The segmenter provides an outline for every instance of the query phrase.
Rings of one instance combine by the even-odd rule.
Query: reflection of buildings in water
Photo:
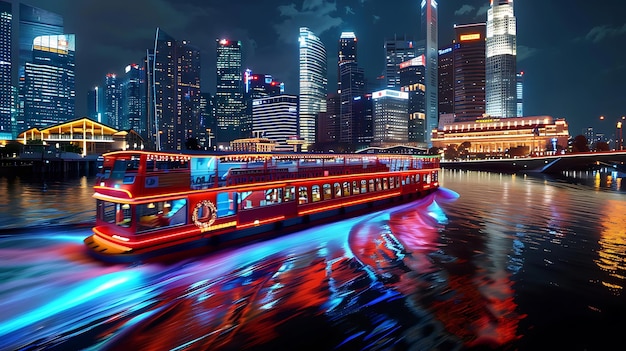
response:
[[[609,200],[604,204],[609,210],[601,211],[609,216],[602,221],[603,230],[599,239],[598,258],[595,262],[599,268],[608,273],[607,279],[602,281],[602,284],[615,294],[619,295],[623,294],[624,286],[624,281],[626,277],[626,215],[626,203],[622,201]]]

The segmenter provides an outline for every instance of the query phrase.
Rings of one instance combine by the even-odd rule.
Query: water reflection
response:
[[[603,228],[599,242],[600,246],[596,263],[602,270],[608,273],[608,277],[601,282],[613,293],[618,296],[622,296],[624,289],[624,281],[626,277],[626,204],[623,200],[612,200],[605,203],[607,216],[603,222]]]

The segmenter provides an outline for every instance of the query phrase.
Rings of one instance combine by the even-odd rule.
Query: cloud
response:
[[[279,39],[285,42],[290,43],[294,42],[300,27],[307,27],[318,36],[335,27],[339,27],[344,21],[336,15],[337,11],[336,2],[331,2],[323,0],[303,0],[300,11],[295,4],[282,5],[277,8],[282,21],[273,26],[278,35]]]
[[[591,29],[584,37],[584,39],[593,43],[597,43],[606,39],[613,37],[622,35],[626,33],[626,23],[620,27],[611,27],[607,25],[597,26]]]
[[[460,16],[473,12],[475,9],[475,7],[470,5],[464,4],[466,5],[462,5],[462,7],[455,11],[454,14],[456,16]]]
[[[516,57],[518,62],[522,61],[531,57],[537,54],[538,50],[536,48],[532,48],[522,45],[517,45],[517,53]]]
[[[477,10],[475,18],[486,18],[487,11],[488,11],[490,6],[488,5],[483,5]]]
[[[381,17],[377,15],[373,15],[373,23],[377,23],[380,19]]]
[[[354,15],[355,13],[353,9],[349,6],[345,6],[345,11],[347,15]]]

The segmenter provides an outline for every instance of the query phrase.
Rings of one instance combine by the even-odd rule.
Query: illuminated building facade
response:
[[[294,95],[283,94],[277,96],[255,99],[253,103],[252,117],[253,133],[261,133],[261,136],[270,140],[274,143],[276,151],[290,151],[294,148],[286,143],[288,139],[298,135],[298,97]]]
[[[373,140],[373,118],[374,110],[372,94],[363,94],[365,95],[355,97],[353,101],[353,112],[355,116],[356,143],[354,148],[359,149],[369,147]]]
[[[372,146],[388,146],[402,144],[408,143],[408,112],[407,114],[409,96],[407,92],[402,92],[395,90],[386,89],[372,93],[373,105],[373,135]]]
[[[217,68],[217,82],[215,98],[216,128],[215,135],[216,143],[226,146],[231,141],[242,137],[242,126],[245,130],[248,122],[246,119],[246,103],[244,97],[244,86],[242,66],[242,50],[241,41],[237,41],[225,39],[216,39]]]
[[[402,40],[395,37],[392,39],[386,39],[384,43],[385,70],[384,73],[384,87],[391,89],[399,89],[400,85],[400,64],[416,57],[423,52],[424,48],[418,48],[415,42],[405,36]]]
[[[483,154],[487,156],[503,156],[515,149],[519,149],[524,156],[533,153],[540,154],[553,153],[561,149],[567,149],[569,136],[568,126],[565,119],[555,119],[550,116],[533,116],[529,117],[494,118],[490,117],[482,117],[469,121],[460,121],[448,124],[432,133],[433,147],[444,148],[450,145],[459,145],[465,142],[470,142],[469,152],[475,154]]]
[[[343,63],[357,62],[357,40],[356,36],[354,32],[342,32],[339,40],[338,51],[338,69],[337,73],[338,81],[338,92],[341,93],[341,86],[342,82],[341,75],[341,67]]]
[[[401,91],[408,93],[408,142],[415,145],[425,143],[425,60],[425,55],[420,56],[405,62],[400,65],[400,73]]]
[[[438,82],[438,112],[440,115],[454,113],[454,65],[453,46],[449,46],[438,51],[438,73],[439,77]]]
[[[485,101],[485,48],[486,23],[475,23],[477,24],[454,25],[455,37],[455,41],[453,53],[454,59],[454,108],[453,112],[458,120],[473,119],[480,117],[486,112]]]
[[[213,150],[213,142],[214,134],[216,129],[215,110],[214,98],[212,94],[208,93],[200,93],[200,125],[205,129],[198,132],[198,140],[199,144],[204,146],[205,149],[209,150]]]
[[[491,0],[491,5],[487,13],[486,42],[486,81],[485,85],[486,101],[486,113],[491,116],[508,118],[517,116],[516,72],[516,20],[514,14],[513,0]]]
[[[53,35],[36,37],[32,44],[32,62],[27,62],[24,70],[23,85],[23,106],[25,126],[29,129],[35,127],[43,127],[68,121],[75,118],[75,37],[72,33],[65,35]]]
[[[356,143],[358,131],[356,122],[357,117],[354,111],[354,98],[362,96],[365,92],[365,79],[364,70],[358,66],[357,62],[346,62],[340,65],[340,70],[341,86],[340,97],[341,105],[340,103],[339,138],[339,142],[352,144]]]
[[[273,78],[270,74],[253,74],[250,70],[246,70],[244,77],[245,83],[245,91],[249,98],[254,99],[276,96],[284,93],[284,83],[276,81]]]
[[[316,142],[322,150],[327,147],[332,148],[332,144],[338,142],[339,134],[340,101],[339,93],[329,93],[326,98],[326,111],[319,114],[317,126]]]
[[[202,129],[200,122],[200,87],[201,65],[200,50],[187,40],[177,41],[177,73],[176,86],[177,100],[176,135],[175,144],[184,148],[188,139],[193,138],[197,138]]]
[[[117,75],[113,73],[109,73],[105,76],[104,85],[104,122],[108,125],[116,129],[120,129],[120,88],[117,81]]]
[[[15,132],[14,123],[14,117],[12,111],[14,106],[12,88],[12,47],[11,43],[12,39],[12,7],[11,2],[0,1],[0,140],[9,140],[14,139]]]
[[[523,116],[523,80],[524,72],[518,72],[516,78],[517,78],[516,82],[516,86],[517,106],[516,104],[517,110],[517,116],[519,117]]]
[[[99,123],[104,123],[102,120],[102,108],[101,104],[102,100],[101,94],[102,90],[99,86],[97,86],[87,92],[87,115],[90,119]]]
[[[304,142],[302,146],[302,151],[306,152],[316,140],[316,119],[319,114],[326,111],[327,75],[327,55],[325,47],[319,38],[306,27],[301,27],[299,33],[299,95],[300,99],[299,106],[299,137],[303,138]]]
[[[436,0],[422,0],[421,5],[421,21],[422,29],[421,33],[425,42],[426,74],[426,78],[425,82],[426,88],[426,142],[430,147],[431,143],[430,137],[432,130],[436,129],[438,124],[438,54],[439,50],[438,45],[438,5]]]

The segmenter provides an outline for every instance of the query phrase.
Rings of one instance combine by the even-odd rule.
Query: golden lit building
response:
[[[484,154],[488,156],[504,155],[513,149],[520,149],[527,150],[525,154],[541,154],[552,153],[562,149],[567,149],[569,136],[568,127],[565,119],[556,119],[550,116],[532,116],[528,117],[501,118],[483,117],[468,121],[462,121],[446,124],[432,131],[432,145],[442,149],[452,145],[458,146],[467,141],[470,145],[468,149],[470,154]]]
[[[230,142],[230,146],[232,151],[241,152],[275,152],[277,144],[272,141],[268,138],[256,137],[258,138],[250,138],[238,139]]]

